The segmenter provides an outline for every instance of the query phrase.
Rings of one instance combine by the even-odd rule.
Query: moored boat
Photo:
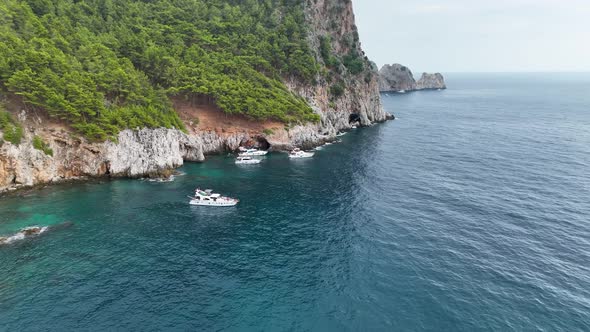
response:
[[[255,159],[251,157],[244,157],[240,156],[236,159],[235,163],[238,164],[258,164],[262,161],[259,159]]]
[[[298,148],[294,148],[289,154],[289,158],[309,158],[314,156],[314,152],[307,152],[302,150]]]
[[[211,189],[203,190],[196,188],[194,197],[188,197],[191,199],[190,203],[191,205],[210,206],[225,207],[234,206],[238,204],[239,200],[237,199],[223,196],[217,193],[213,193]]]
[[[264,156],[269,152],[267,151],[255,149],[240,149],[241,152],[238,154],[240,157],[259,156]]]

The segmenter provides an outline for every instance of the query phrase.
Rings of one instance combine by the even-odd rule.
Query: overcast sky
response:
[[[429,71],[451,72],[490,71],[590,71],[590,0],[397,0],[353,0],[361,41],[368,56],[380,66],[386,63],[399,63],[409,66],[414,72]]]

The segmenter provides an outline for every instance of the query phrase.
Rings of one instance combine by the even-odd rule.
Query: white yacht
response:
[[[296,148],[289,153],[289,158],[309,158],[314,156],[314,152],[307,152],[302,150],[298,148]]]
[[[238,155],[241,157],[261,156],[264,156],[269,152],[267,151],[255,149],[240,149],[241,152]]]
[[[262,161],[259,159],[255,159],[251,157],[246,157],[240,156],[236,159],[235,163],[238,164],[258,164]]]
[[[233,206],[237,205],[239,201],[238,199],[222,196],[220,194],[214,193],[209,189],[205,190],[201,190],[197,188],[195,191],[195,197],[188,197],[191,199],[190,203],[191,205],[212,206],[224,207]]]

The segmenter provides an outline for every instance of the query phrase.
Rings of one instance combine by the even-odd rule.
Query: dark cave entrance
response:
[[[361,118],[359,114],[357,113],[353,113],[349,115],[349,124],[361,124]]]
[[[260,150],[269,150],[271,146],[271,144],[267,141],[265,137],[261,136],[257,136],[249,139],[245,140],[240,143],[240,147],[243,148],[256,148]]]
[[[263,137],[259,136],[255,138],[256,140],[256,144],[259,150],[269,150],[271,146],[271,144]]]

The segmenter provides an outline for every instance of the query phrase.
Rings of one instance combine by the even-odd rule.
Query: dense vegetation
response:
[[[0,3],[0,88],[23,96],[26,102],[46,109],[50,115],[67,121],[83,134],[92,139],[101,140],[113,136],[122,128],[149,127],[184,127],[168,101],[171,94],[208,96],[227,113],[244,114],[253,119],[276,119],[286,122],[319,120],[304,100],[288,91],[280,79],[291,76],[312,84],[320,69],[307,44],[302,0],[126,0],[5,0]]]
[[[53,156],[53,151],[48,144],[43,141],[41,137],[37,136],[34,136],[33,141],[33,146],[34,148],[43,152],[47,155],[52,156]]]
[[[3,110],[3,107],[0,103],[0,130],[3,134],[3,140],[10,142],[13,144],[18,145],[22,139],[23,133],[23,128],[16,122],[12,119],[11,115],[7,111]]]

